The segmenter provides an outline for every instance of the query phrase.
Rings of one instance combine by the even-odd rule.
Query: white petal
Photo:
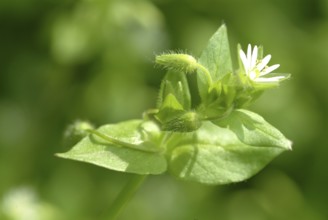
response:
[[[257,69],[260,71],[268,64],[271,58],[271,57],[270,53],[269,55],[265,56],[260,62],[257,66]]]
[[[255,67],[257,59],[258,53],[258,48],[256,45],[253,50],[253,53],[252,54],[250,68],[253,69]]]
[[[260,76],[266,75],[267,74],[275,70],[281,66],[278,64],[276,64],[271,66],[267,68],[266,68],[261,72]]]
[[[252,49],[250,44],[248,44],[247,53],[247,58],[249,66],[250,68],[251,66],[250,67],[251,62],[251,57]]]
[[[248,62],[247,58],[243,50],[240,50],[239,53],[241,59],[244,66],[246,72],[248,72],[249,69]]]
[[[276,77],[264,78],[257,78],[253,80],[256,82],[277,82],[286,77],[284,76],[274,76]]]

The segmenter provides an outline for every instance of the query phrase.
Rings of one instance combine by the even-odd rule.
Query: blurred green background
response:
[[[130,176],[83,163],[56,158],[53,153],[64,151],[62,138],[67,125],[77,119],[87,119],[97,125],[141,117],[143,110],[154,107],[163,70],[154,68],[154,55],[169,50],[181,50],[198,56],[210,37],[223,22],[227,23],[232,53],[236,59],[236,46],[239,41],[245,49],[248,43],[264,45],[265,52],[273,55],[271,64],[281,63],[280,71],[292,73],[292,79],[285,83],[280,88],[267,92],[251,108],[262,115],[294,142],[293,151],[282,154],[256,176],[245,182],[224,186],[208,186],[177,180],[167,175],[149,177],[119,219],[165,220],[169,219],[190,220],[220,219],[225,220],[277,220],[304,219],[319,220],[328,219],[328,153],[327,129],[328,97],[328,0],[322,0],[175,0],[13,0],[0,2],[0,219],[17,220],[96,220],[105,211]]]

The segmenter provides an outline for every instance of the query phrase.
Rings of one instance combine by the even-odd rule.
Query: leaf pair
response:
[[[151,122],[147,122],[148,130],[143,127],[145,122],[141,120],[126,121],[115,125],[107,125],[100,127],[97,131],[107,136],[129,144],[135,148],[117,145],[94,134],[89,135],[72,148],[69,152],[57,155],[61,157],[90,163],[117,171],[140,174],[160,174],[168,171],[179,178],[209,184],[223,184],[245,180],[259,171],[276,156],[285,150],[291,149],[290,143],[279,131],[269,124],[261,117],[254,113],[244,110],[236,110],[228,120],[213,123],[208,121],[203,123],[197,131],[186,133],[173,133],[168,139],[164,140],[165,132],[160,135],[151,135],[158,132],[156,125]]]

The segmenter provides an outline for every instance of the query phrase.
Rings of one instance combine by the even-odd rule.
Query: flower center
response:
[[[251,70],[253,71],[250,71],[249,76],[249,78],[253,80],[257,78],[257,74],[255,70]]]

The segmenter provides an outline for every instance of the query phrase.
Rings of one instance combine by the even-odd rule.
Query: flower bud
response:
[[[201,121],[197,113],[193,112],[187,112],[174,118],[169,121],[162,124],[162,130],[168,131],[179,132],[191,132],[197,130],[201,125]]]
[[[84,121],[78,120],[73,123],[74,124],[69,125],[64,134],[64,144],[65,148],[67,147],[71,147],[81,140],[83,138],[89,134],[88,130],[93,129],[94,129],[94,126],[90,124],[91,123]]]
[[[199,65],[194,57],[190,55],[186,54],[164,54],[156,56],[156,63],[170,70],[183,71],[181,72],[190,73],[196,71]]]

